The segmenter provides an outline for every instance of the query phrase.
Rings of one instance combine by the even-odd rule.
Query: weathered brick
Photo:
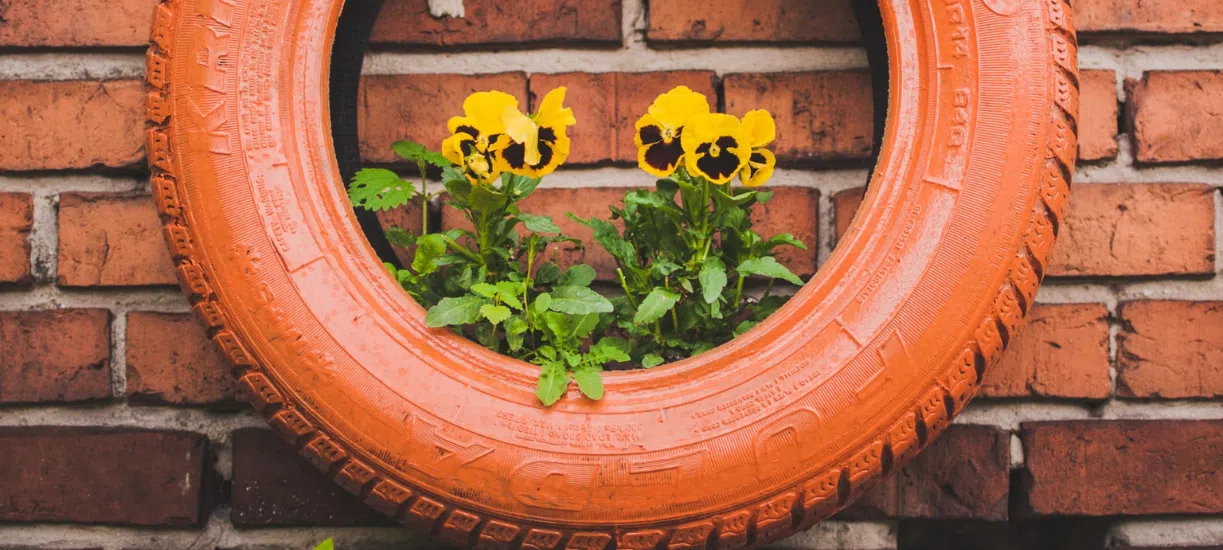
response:
[[[969,519],[989,521],[1006,521],[1008,514],[1010,451],[1010,435],[992,426],[954,426],[906,466],[870,492],[846,514],[852,518]]]
[[[616,261],[594,241],[591,229],[568,218],[566,213],[570,212],[582,218],[596,217],[606,219],[610,217],[609,206],[622,205],[623,196],[631,189],[619,188],[541,188],[518,204],[524,212],[551,217],[567,236],[576,237],[584,242],[585,250],[577,250],[567,244],[556,244],[549,248],[548,257],[556,257],[559,265],[564,266],[585,263],[595,268],[600,280],[610,281],[616,279]],[[776,192],[773,199],[753,212],[754,230],[766,237],[781,233],[792,233],[809,246],[806,251],[791,247],[778,248],[777,258],[798,274],[804,276],[813,274],[816,268],[816,250],[818,242],[818,213],[819,195],[817,190],[794,187],[778,187],[769,189]],[[442,229],[447,230],[460,227],[470,229],[470,224],[454,209],[445,206],[442,210]],[[620,220],[612,220],[617,227],[624,228]]]
[[[1217,130],[1223,123],[1223,71],[1153,71],[1145,74],[1141,80],[1127,82],[1129,119],[1135,145],[1135,159],[1141,163],[1173,163],[1223,159],[1223,136]]]
[[[1123,276],[1202,275],[1215,273],[1214,191],[1208,186],[1192,184],[1082,184],[1074,188],[1063,228],[1049,261],[1048,274],[1055,276]]]
[[[98,47],[143,46],[148,43],[150,25],[156,0],[12,0],[0,5],[0,47]]]
[[[232,433],[233,455],[233,473],[231,521],[238,527],[385,525],[390,521],[366,506],[312,466],[291,447],[270,431],[259,429],[243,429]]]
[[[741,43],[746,42],[790,43],[847,43],[860,41],[859,25],[849,0],[829,0],[818,2],[798,0],[721,0],[717,2],[701,2],[694,0],[669,0],[649,3],[649,23],[648,37],[651,42]]]
[[[1045,305],[1041,304],[1032,309],[1024,326],[1010,344],[1001,361],[987,371],[981,390],[981,396],[996,398],[1024,398],[1106,399],[1110,394],[1108,309],[1102,304],[1071,304]]]
[[[151,196],[140,194],[114,194],[73,193],[60,196],[59,230],[58,283],[66,287],[171,285],[176,283],[171,256],[161,233],[162,226]]]
[[[132,312],[127,315],[126,346],[127,378],[127,393],[130,399],[137,403],[185,405],[236,405],[237,385],[230,371],[213,344],[209,341],[202,325],[191,314],[174,314],[143,312]]]
[[[1035,515],[1120,516],[1175,514],[1217,514],[1223,510],[1223,494],[1216,489],[1223,483],[1223,421],[1113,421],[1089,420],[1084,421],[1024,423],[1021,430],[1028,474],[1022,488],[1030,512]]]
[[[1223,302],[1142,301],[1121,304],[1119,313],[1124,325],[1118,336],[1117,389],[1119,396],[1139,398],[1210,398],[1223,396],[1223,335]]]
[[[845,235],[854,217],[858,211],[863,201],[865,192],[865,188],[855,188],[838,192],[833,196],[834,206],[836,237],[838,241]]]
[[[71,402],[112,398],[110,348],[110,312],[102,309],[0,312],[0,404],[22,404],[45,402]]]
[[[787,246],[776,249],[776,258],[800,276],[809,276],[815,274],[817,267],[817,252],[819,244],[819,190],[794,187],[772,187],[767,190],[775,192],[774,197],[762,206],[757,206],[753,215],[753,229],[764,238],[783,233],[791,233],[807,245],[807,250]]]
[[[1116,158],[1118,151],[1117,135],[1119,111],[1116,74],[1112,71],[1104,70],[1085,70],[1080,74],[1081,94],[1080,99],[1079,158],[1086,161],[1098,161]]]
[[[749,74],[732,74],[726,76],[723,83],[727,113],[741,116],[752,109],[768,109],[777,120],[777,139],[772,148],[781,161],[860,161],[871,157],[873,135],[873,108],[870,75],[864,71],[828,71],[824,72]]]
[[[592,45],[617,46],[621,43],[622,28],[621,23],[622,9],[620,0],[538,0],[510,5],[492,0],[464,0],[464,16],[460,18],[448,17],[437,18],[430,14],[427,0],[388,0],[379,15],[372,38],[375,43],[387,45],[446,46],[504,45],[518,47],[535,44]]]
[[[202,435],[183,432],[51,427],[0,428],[0,522],[57,522],[180,527],[200,525],[208,511],[204,505],[208,440]]]
[[[0,81],[0,120],[6,121],[0,127],[0,170],[16,171],[87,168],[96,166],[125,167],[138,164],[144,157],[145,129],[145,84],[138,80],[116,80],[112,81]]]
[[[530,84],[533,101],[537,104],[549,90],[562,86],[568,87],[566,105],[573,109],[578,123],[567,131],[572,139],[572,150],[568,164],[588,164],[610,161],[636,164],[638,155],[634,142],[635,123],[645,113],[656,97],[677,86],[684,85],[706,96],[715,110],[718,103],[715,73],[707,71],[673,71],[644,73],[586,73],[538,74],[531,77]]]
[[[414,75],[370,76],[362,79],[359,94],[358,132],[360,137],[362,158],[369,162],[403,162],[392,151],[391,146],[396,141],[408,139],[421,143],[433,150],[439,150],[442,142],[448,135],[447,122],[451,117],[463,115],[463,103],[467,96],[478,91],[498,90],[518,97],[521,109],[527,107],[527,79],[525,73],[502,73],[490,75]]]
[[[1140,0],[1075,0],[1074,5],[1076,26],[1081,33],[1138,34],[1191,34],[1223,32],[1223,6],[1214,0],[1179,0],[1175,2],[1151,2]]]
[[[30,262],[30,245],[28,239],[33,223],[33,204],[31,195],[20,193],[0,193],[0,284],[23,284],[31,281]]]

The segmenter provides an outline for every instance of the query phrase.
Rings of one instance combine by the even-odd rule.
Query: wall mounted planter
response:
[[[149,155],[158,205],[184,290],[253,401],[272,426],[316,465],[374,508],[458,545],[486,548],[691,548],[760,546],[812,525],[843,507],[930,442],[959,414],[1031,305],[1061,218],[1075,161],[1078,90],[1075,37],[1066,0],[884,0],[882,11],[889,46],[891,93],[884,147],[862,210],[834,256],[785,308],[734,343],[664,369],[606,375],[607,396],[599,403],[573,396],[546,410],[535,399],[535,367],[493,354],[447,331],[426,329],[423,311],[385,274],[346,202],[330,134],[327,67],[342,0],[172,0],[158,5],[148,63]]]

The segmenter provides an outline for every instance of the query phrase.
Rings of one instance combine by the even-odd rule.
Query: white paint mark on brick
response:
[[[1112,399],[1100,405],[1092,405],[1073,403],[975,401],[960,415],[955,419],[955,424],[992,426],[1007,431],[1017,431],[1023,422],[1098,420],[1223,420],[1223,409],[1217,402],[1203,401],[1177,400],[1150,402]]]
[[[1171,547],[1214,547],[1223,545],[1223,519],[1213,518],[1199,519],[1150,519],[1122,521],[1113,527],[1110,534],[1111,541],[1110,548],[1142,547],[1152,548]]]
[[[428,5],[431,16],[435,18],[450,17],[460,18],[465,17],[465,10],[463,0],[428,0]]]
[[[1010,469],[1015,470],[1024,468],[1026,464],[1026,457],[1021,438],[1016,434],[1012,433],[1010,436]]]
[[[897,529],[893,523],[882,523],[825,521],[806,532],[797,534],[772,546],[775,549],[812,550],[885,550],[897,548]]]
[[[644,0],[622,0],[622,35],[624,39],[624,48],[630,51],[643,52],[649,49],[646,43],[646,35],[648,31],[648,13]]]

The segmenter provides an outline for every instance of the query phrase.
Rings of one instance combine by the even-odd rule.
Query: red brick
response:
[[[649,26],[648,36],[651,42],[737,43],[750,42],[791,43],[846,43],[860,40],[859,27],[850,0],[836,0],[816,2],[801,0],[721,0],[717,2],[701,2],[694,0],[669,0],[649,3]]]
[[[1074,188],[1062,230],[1049,262],[1049,274],[1055,276],[1137,276],[1214,274],[1215,268],[1214,192],[1209,186],[1193,184],[1082,184]]]
[[[128,286],[167,285],[176,283],[171,257],[162,234],[162,226],[151,196],[140,194],[111,194],[73,193],[60,196],[59,228],[58,283],[64,286]]]
[[[6,122],[0,126],[0,170],[15,170],[78,169],[96,166],[126,167],[138,164],[144,157],[145,127],[145,84],[137,79],[111,81],[0,81],[0,119]]]
[[[815,274],[817,267],[817,260],[819,217],[819,190],[794,187],[774,187],[767,189],[775,192],[774,197],[762,206],[757,206],[753,214],[753,229],[764,238],[783,233],[791,233],[807,245],[807,251],[788,246],[778,248],[776,255],[779,261],[801,276],[809,276]]]
[[[873,107],[869,74],[864,71],[831,71],[827,72],[749,74],[728,74],[724,80],[725,105],[728,113],[740,116],[753,109],[768,109],[777,120],[777,139],[772,148],[780,160],[795,161],[831,161],[864,160],[871,156],[873,135]]]
[[[427,0],[388,0],[383,7],[373,31],[373,42],[383,44],[443,46],[505,45],[515,47],[536,44],[597,45],[621,45],[621,20],[622,10],[620,0],[538,0],[510,5],[494,0],[464,0],[464,16],[436,18],[430,15]]]
[[[599,280],[611,281],[616,279],[616,261],[593,240],[593,232],[587,227],[568,218],[566,213],[571,212],[580,217],[610,219],[610,206],[621,205],[624,195],[632,189],[622,188],[580,188],[574,189],[542,188],[518,204],[523,212],[550,216],[566,235],[580,239],[585,245],[585,250],[576,250],[570,245],[553,245],[549,250],[549,258],[554,254],[562,267],[582,263],[590,264],[598,273]],[[819,193],[814,189],[778,187],[771,189],[777,193],[770,202],[756,209],[753,216],[756,231],[765,237],[788,232],[803,240],[808,246],[807,252],[791,247],[778,248],[778,258],[797,273],[804,276],[813,274],[816,268],[816,250],[818,242],[818,215]],[[459,227],[470,228],[470,224],[454,209],[445,206],[442,210],[442,228],[447,230]],[[614,220],[614,224],[623,229],[622,221]]]
[[[391,150],[392,143],[407,138],[423,144],[433,150],[440,150],[442,141],[448,136],[447,122],[451,117],[463,115],[463,102],[469,94],[479,91],[497,90],[517,96],[522,108],[527,107],[527,79],[525,73],[503,73],[491,75],[416,75],[370,76],[362,79],[359,100],[358,130],[361,142],[361,155],[367,162],[402,162]]]
[[[1123,322],[1122,329],[1118,335],[1117,380],[1118,394],[1125,397],[1177,399],[1175,398],[1223,397],[1223,326],[1223,302],[1140,301],[1122,304],[1119,313]]]
[[[31,280],[30,263],[30,245],[28,239],[33,224],[33,207],[32,198],[29,194],[9,193],[0,193],[0,284],[12,283],[23,284]]]
[[[207,440],[203,435],[181,432],[172,432],[50,427],[0,428],[0,522],[57,522],[180,527],[200,525],[207,514],[204,504],[206,478]]]
[[[1081,33],[1139,33],[1162,34],[1190,34],[1223,32],[1223,6],[1215,0],[1178,0],[1174,2],[1152,2],[1141,0],[1075,0],[1075,25]]]
[[[1090,420],[1024,424],[1021,430],[1028,473],[1023,487],[1030,512],[1036,515],[1119,516],[1179,514],[1217,514],[1223,510],[1223,494],[1216,489],[1223,484],[1223,421],[1112,421]]]
[[[23,404],[45,402],[71,402],[112,398],[110,350],[110,312],[102,309],[15,312],[0,312],[0,404]]]
[[[1032,309],[1023,328],[1013,340],[1001,360],[987,371],[981,391],[982,396],[996,398],[1027,398],[1106,399],[1110,392],[1109,332],[1108,311],[1103,304],[1060,304],[1056,305],[1038,305]]]
[[[549,90],[562,86],[568,87],[566,104],[574,110],[577,124],[569,129],[573,144],[568,164],[588,164],[610,161],[636,164],[637,153],[634,141],[635,123],[645,113],[656,97],[676,86],[684,85],[707,96],[712,106],[716,109],[718,102],[715,73],[704,71],[675,71],[646,73],[573,73],[532,75],[530,82],[531,93],[536,104]]]
[[[1079,132],[1079,158],[1086,161],[1096,161],[1116,158],[1118,151],[1117,141],[1119,108],[1117,97],[1116,75],[1113,71],[1101,70],[1087,70],[1080,73],[1081,94],[1080,98],[1081,104]]]
[[[951,428],[905,467],[871,491],[848,512],[851,518],[939,519],[971,519],[989,521],[1006,521],[1008,514],[1010,459],[1010,434],[988,426],[957,425]]]
[[[134,312],[127,315],[126,345],[127,371],[127,394],[134,402],[181,405],[232,405],[236,403],[237,386],[229,368],[208,338],[203,327],[191,314],[171,314],[144,312]]]
[[[1217,130],[1223,123],[1223,71],[1154,71],[1146,73],[1142,80],[1127,82],[1129,119],[1135,145],[1135,159],[1141,163],[1172,163],[1223,159],[1223,136]]]
[[[243,429],[232,433],[233,457],[232,503],[230,519],[237,527],[387,525],[389,521],[366,506],[312,466],[291,447],[270,431],[261,429]]]
[[[143,46],[148,43],[151,22],[157,0],[11,0],[0,6],[0,46],[11,47],[92,47]]]
[[[865,192],[865,188],[855,188],[842,191],[837,193],[833,196],[834,206],[836,237],[838,241],[843,238],[863,201]]]

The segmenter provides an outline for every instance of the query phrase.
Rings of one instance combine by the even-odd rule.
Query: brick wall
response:
[[[1081,163],[1064,232],[1028,327],[987,381],[982,395],[935,446],[842,517],[784,543],[789,548],[905,549],[1223,548],[1223,293],[1217,228],[1223,220],[1223,10],[1217,0],[1076,0],[1083,72]],[[429,547],[365,509],[299,459],[235,399],[235,388],[174,285],[143,168],[143,46],[154,0],[0,0],[0,306],[0,549],[299,548],[335,534],[346,548]],[[868,80],[849,1],[538,0],[502,13],[499,0],[467,0],[464,20],[431,19],[425,0],[390,0],[377,29],[363,84],[362,151],[370,162],[390,161],[388,143],[403,136],[437,143],[445,117],[473,89],[495,87],[529,99],[565,83],[581,124],[575,130],[574,167],[554,176],[536,203],[545,212],[595,213],[621,192],[574,189],[649,185],[633,167],[628,127],[654,94],[682,81],[735,110],[770,107],[780,120],[778,152],[784,164],[774,184],[789,197],[768,218],[817,245],[787,261],[808,273],[827,257],[860,199],[872,140]]]

